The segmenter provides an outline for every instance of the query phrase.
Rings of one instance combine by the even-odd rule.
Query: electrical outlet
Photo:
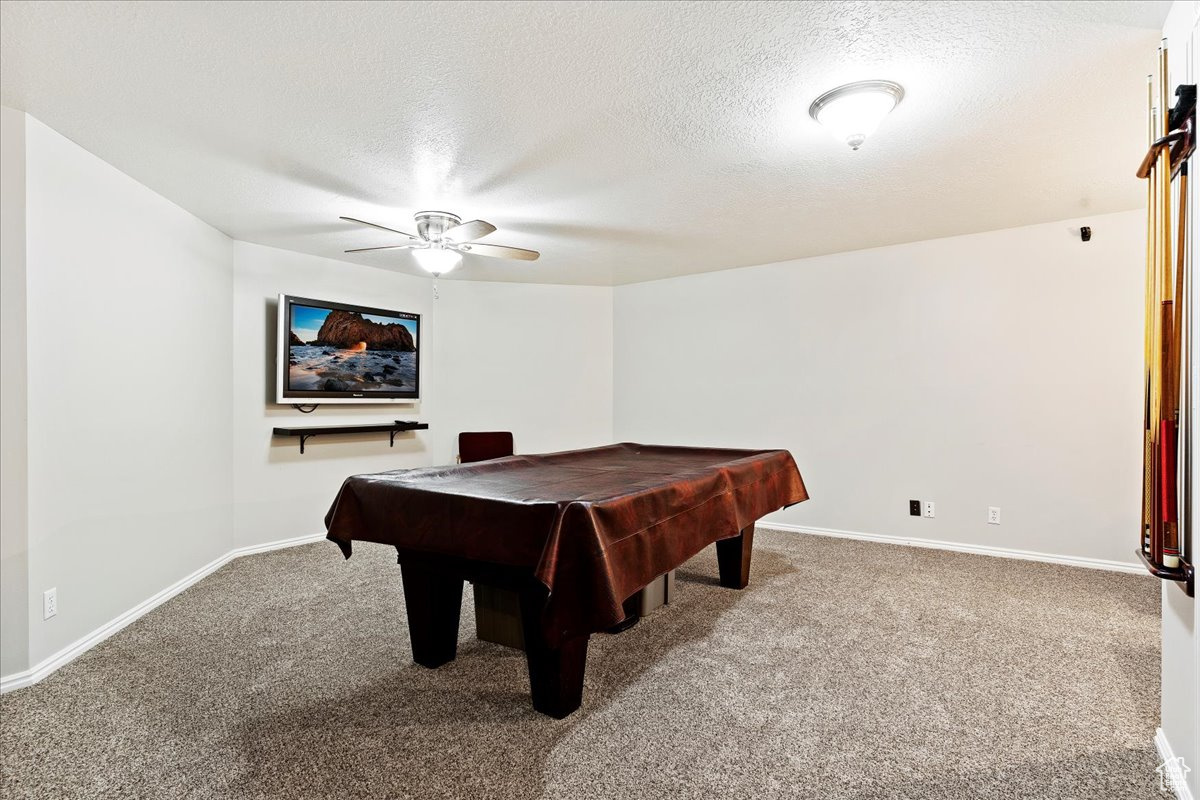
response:
[[[925,501],[923,505],[923,516],[927,518],[935,518],[935,505],[933,501]]]
[[[988,507],[987,523],[993,525],[1000,525],[1000,507]]]
[[[909,514],[912,516],[921,516],[921,502],[918,500],[909,500]]]
[[[52,588],[43,592],[43,604],[44,620],[48,620],[57,614],[57,603],[56,588]]]

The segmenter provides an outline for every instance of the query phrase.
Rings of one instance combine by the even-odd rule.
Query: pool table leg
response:
[[[741,589],[748,586],[754,529],[754,525],[750,524],[738,536],[716,541],[720,584],[726,588]]]
[[[447,576],[401,563],[402,577],[413,659],[417,663],[432,669],[455,659],[464,579]]]
[[[533,706],[537,711],[557,719],[563,719],[581,706],[584,675],[589,636],[585,635],[570,639],[554,649],[548,645],[542,632],[541,615],[545,607],[546,598],[544,592],[521,592],[521,610]]]

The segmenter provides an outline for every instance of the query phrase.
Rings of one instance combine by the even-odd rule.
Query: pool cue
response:
[[[1192,372],[1196,356],[1192,345],[1195,326],[1195,278],[1193,270],[1194,243],[1188,215],[1181,213],[1181,223],[1188,232],[1181,239],[1183,244],[1179,256],[1184,266],[1181,272],[1183,283],[1177,290],[1183,301],[1177,308],[1179,324],[1180,358],[1180,413],[1177,430],[1180,453],[1179,468],[1179,486],[1194,487],[1193,461],[1195,452],[1192,435],[1194,429]],[[1193,493],[1184,488],[1180,503],[1177,527],[1181,560],[1190,561],[1194,566],[1197,560],[1195,551]],[[1181,174],[1187,175],[1191,152],[1182,165]],[[1195,137],[1196,117],[1193,108],[1190,134]],[[1190,201],[1187,210],[1192,214]]]
[[[1147,301],[1148,324],[1150,329],[1150,347],[1148,363],[1149,381],[1147,385],[1147,412],[1146,443],[1148,467],[1148,527],[1151,560],[1158,565],[1162,562],[1162,546],[1161,527],[1159,523],[1159,480],[1161,475],[1158,450],[1160,429],[1161,375],[1161,328],[1160,279],[1161,243],[1160,231],[1162,218],[1159,187],[1161,176],[1157,159],[1150,175],[1152,195],[1151,257],[1148,265],[1150,290]]]
[[[1179,567],[1180,547],[1178,524],[1178,467],[1177,452],[1182,333],[1181,327],[1184,302],[1184,258],[1187,203],[1187,174],[1186,163],[1180,167],[1180,202],[1174,283],[1173,292],[1164,287],[1164,295],[1169,291],[1171,311],[1170,329],[1162,332],[1168,343],[1164,349],[1163,400],[1160,439],[1160,504],[1163,528],[1163,566]],[[1164,300],[1164,308],[1169,304]]]
[[[1145,437],[1146,481],[1145,486],[1149,553],[1152,563],[1162,564],[1162,527],[1160,523],[1159,488],[1161,476],[1159,456],[1161,409],[1161,368],[1162,364],[1161,281],[1163,207],[1161,201],[1162,172],[1161,165],[1163,148],[1157,144],[1162,134],[1165,116],[1160,96],[1156,98],[1153,86],[1151,92],[1151,144],[1147,159],[1149,166],[1146,172],[1149,182],[1149,214],[1147,278],[1148,288],[1146,303],[1148,338],[1146,403],[1147,407]],[[1163,85],[1160,48],[1159,55],[1159,88]]]
[[[1158,193],[1158,251],[1156,261],[1156,280],[1158,284],[1159,326],[1156,337],[1157,349],[1155,362],[1159,369],[1154,407],[1154,430],[1158,435],[1155,447],[1158,463],[1156,479],[1158,491],[1155,499],[1158,511],[1155,527],[1158,534],[1157,562],[1167,567],[1179,567],[1178,539],[1175,523],[1175,451],[1173,434],[1175,402],[1170,393],[1172,364],[1175,360],[1171,339],[1174,331],[1174,295],[1172,288],[1171,160],[1171,147],[1162,147],[1158,154],[1156,185]],[[1168,45],[1164,38],[1159,54],[1159,128],[1164,139],[1170,132],[1170,121],[1168,88],[1169,76]]]
[[[1161,521],[1160,489],[1162,477],[1160,453],[1163,349],[1162,265],[1165,253],[1163,230],[1167,219],[1163,202],[1164,173],[1169,191],[1169,154],[1167,158],[1167,169],[1163,168],[1163,150],[1161,139],[1169,123],[1166,107],[1165,39],[1158,52],[1158,95],[1151,89],[1152,118],[1150,148],[1139,172],[1149,179],[1148,274],[1148,292],[1146,302],[1148,334],[1146,439],[1145,450],[1145,485],[1150,561],[1161,566],[1163,562],[1163,528]]]
[[[1153,374],[1153,323],[1154,315],[1153,300],[1155,296],[1154,275],[1155,239],[1155,193],[1152,164],[1147,171],[1145,162],[1137,174],[1147,180],[1147,211],[1144,362],[1143,485],[1141,523],[1141,547],[1147,555],[1151,555],[1151,531],[1154,526],[1154,474],[1155,470],[1151,414],[1151,402]],[[1152,145],[1156,138],[1153,86],[1153,75],[1147,75],[1148,148]]]

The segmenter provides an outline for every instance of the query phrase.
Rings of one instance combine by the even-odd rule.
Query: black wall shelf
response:
[[[424,430],[429,428],[428,423],[422,423],[398,420],[390,423],[357,425],[337,425],[293,427],[273,427],[273,436],[286,437],[290,436],[299,437],[301,454],[305,453],[305,442],[314,435],[386,432],[390,434],[390,446],[394,446],[395,434],[416,430]]]

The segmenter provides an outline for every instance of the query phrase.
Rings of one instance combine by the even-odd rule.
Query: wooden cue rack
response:
[[[1137,555],[1153,576],[1178,583],[1189,596],[1195,596],[1195,552],[1193,548],[1190,500],[1187,487],[1191,469],[1191,422],[1187,413],[1191,382],[1191,359],[1188,349],[1192,319],[1187,303],[1192,281],[1188,183],[1189,162],[1195,146],[1196,110],[1196,85],[1187,84],[1176,87],[1173,107],[1168,99],[1168,53],[1165,39],[1159,51],[1157,83],[1152,75],[1148,81],[1148,150],[1136,175],[1147,180],[1146,314],[1144,335],[1145,381],[1142,514]]]

